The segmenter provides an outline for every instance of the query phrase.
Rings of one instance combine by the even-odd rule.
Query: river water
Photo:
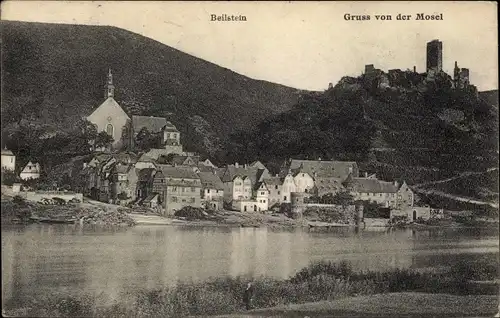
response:
[[[279,231],[262,228],[215,228],[160,226],[139,226],[118,231],[85,229],[71,225],[48,225],[34,224],[28,226],[2,227],[2,300],[18,299],[39,293],[52,292],[103,292],[112,297],[122,292],[140,288],[154,288],[173,284],[177,281],[196,281],[214,277],[245,275],[258,276],[262,275],[280,278],[286,278],[316,260],[350,261],[355,269],[385,270],[391,268],[403,268],[426,269],[447,266],[460,259],[474,260],[486,254],[499,254],[499,229],[458,228],[452,229],[413,230],[409,229],[372,231],[341,228],[324,232],[311,232],[307,230]]]

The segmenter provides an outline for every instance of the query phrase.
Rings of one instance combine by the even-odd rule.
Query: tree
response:
[[[139,132],[136,137],[136,144],[137,148],[144,151],[148,151],[152,148],[156,148],[158,145],[158,135],[149,131],[146,127],[143,127]]]
[[[1,175],[1,183],[8,186],[12,186],[14,183],[19,182],[20,182],[20,178],[16,174],[14,171],[8,170],[4,168],[2,168]]]
[[[340,191],[342,192],[337,192],[336,194],[332,196],[331,201],[332,204],[346,206],[354,204],[354,197],[347,191]]]
[[[98,133],[95,140],[95,146],[98,148],[106,148],[110,146],[114,141],[113,137],[103,131],[102,131]]]

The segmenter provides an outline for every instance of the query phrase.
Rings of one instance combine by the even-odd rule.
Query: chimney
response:
[[[279,174],[276,174],[275,177],[279,177]]]
[[[321,157],[318,157],[318,161],[321,161]]]
[[[416,66],[413,66],[413,72],[416,73]]]
[[[244,169],[247,169],[248,165],[246,164],[244,164]]]
[[[368,177],[368,173],[366,172],[364,172],[365,179],[366,178]]]
[[[239,168],[239,165],[237,161],[234,166],[236,167],[234,168]]]
[[[394,181],[393,183],[395,187],[399,187],[399,185],[398,181]]]
[[[87,167],[87,163],[84,162],[83,164],[83,168],[86,168]]]

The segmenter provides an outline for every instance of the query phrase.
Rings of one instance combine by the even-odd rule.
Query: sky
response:
[[[136,2],[114,1],[1,1],[1,19],[6,20],[116,26],[154,39],[167,45],[252,78],[274,82],[301,89],[314,90],[325,90],[330,82],[334,84],[344,76],[357,76],[363,72],[365,64],[372,64],[385,71],[396,68],[411,69],[416,66],[418,72],[425,72],[426,54],[426,42],[439,38],[443,43],[443,69],[449,74],[453,74],[454,61],[458,61],[459,67],[470,68],[470,81],[481,90],[498,89],[498,65],[497,4],[493,2],[246,2],[181,2],[141,1]],[[245,15],[247,22],[211,22],[211,14]],[[415,21],[417,12],[432,15],[442,13],[443,21]],[[348,21],[343,18],[346,13],[353,15],[370,15],[370,21]],[[399,13],[413,16],[409,21],[395,20]],[[380,21],[374,15],[392,15],[392,20]]]

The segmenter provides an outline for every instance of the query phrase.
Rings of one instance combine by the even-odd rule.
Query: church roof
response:
[[[150,132],[156,133],[161,131],[167,124],[167,123],[166,119],[161,117],[145,116],[134,116],[136,115],[132,116],[132,122],[133,128],[135,133],[137,133],[144,128],[145,128]]]
[[[104,116],[123,116],[127,118],[127,119],[131,119],[129,117],[119,104],[115,101],[113,97],[108,97],[100,106],[95,109],[93,113],[89,116],[87,118],[89,121],[94,122],[93,120],[94,118],[98,118]]]

